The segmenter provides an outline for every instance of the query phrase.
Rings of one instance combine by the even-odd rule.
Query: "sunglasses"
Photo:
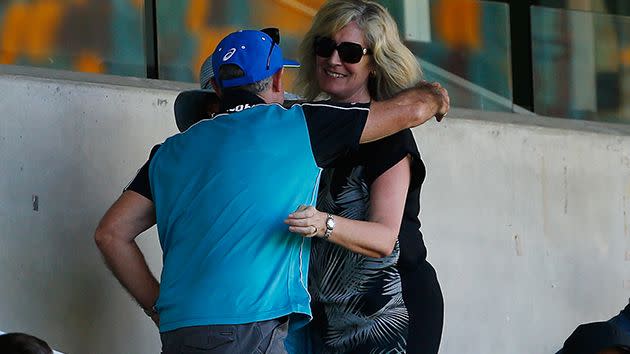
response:
[[[360,62],[363,56],[368,54],[372,54],[371,50],[367,48],[363,48],[360,44],[351,42],[344,42],[337,44],[334,40],[329,37],[318,37],[315,38],[314,45],[314,51],[316,55],[325,58],[330,58],[336,49],[339,56],[342,61],[346,63],[353,64]]]
[[[280,44],[280,32],[278,28],[273,28],[269,27],[271,28],[266,28],[259,30],[262,32],[268,35],[272,38],[272,44],[270,48],[267,60],[266,66],[266,70],[269,70],[270,66],[271,55],[273,50],[274,46]]]

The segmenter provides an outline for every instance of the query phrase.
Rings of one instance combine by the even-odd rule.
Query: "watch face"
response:
[[[326,225],[327,229],[333,229],[335,227],[335,223],[334,219],[330,218],[328,218],[326,222]]]

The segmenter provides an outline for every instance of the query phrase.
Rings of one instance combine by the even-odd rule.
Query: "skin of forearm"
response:
[[[383,257],[391,254],[397,240],[403,217],[405,201],[411,178],[411,158],[408,156],[379,176],[372,184],[370,190],[370,214],[367,221],[359,221],[335,217],[335,220],[339,219],[339,229],[336,225],[330,238],[331,242],[336,242],[352,251],[373,257]]]
[[[150,309],[156,302],[159,292],[159,283],[152,274],[148,266],[144,257],[135,241],[128,242],[119,238],[115,237],[111,231],[104,230],[99,228],[95,234],[96,243],[104,258],[107,265],[114,275],[140,306],[146,309]]]
[[[372,102],[370,108],[366,125],[360,139],[361,143],[371,142],[393,134],[404,129],[414,127],[424,123],[430,119],[435,115],[438,106],[433,100],[429,101],[416,100],[412,102],[400,100],[394,98],[386,101],[376,102]]]
[[[348,249],[353,252],[361,254],[365,256],[376,258],[380,258],[388,256],[392,253],[398,236],[397,231],[390,228],[380,223],[371,221],[361,221],[353,220],[337,216],[335,216],[335,227],[333,232],[328,240],[332,242]]]
[[[334,215],[335,227],[328,240],[359,254],[377,258],[384,257],[390,255],[396,243],[402,220],[407,192],[410,182],[411,174],[410,170],[411,158],[407,156],[380,176],[372,183],[370,191],[370,214],[367,221],[353,220]],[[288,215],[284,222],[289,226],[289,231],[307,237],[321,237],[325,235],[327,214],[311,206],[302,205],[294,212]]]

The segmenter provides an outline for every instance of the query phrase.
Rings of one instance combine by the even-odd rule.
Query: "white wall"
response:
[[[99,219],[144,162],[152,145],[176,131],[172,116],[175,91],[43,79],[6,75],[0,77],[0,293],[0,329],[6,332],[22,331],[38,336],[60,351],[68,353],[159,353],[160,345],[156,328],[131,300],[107,270],[93,241],[93,232]],[[150,264],[158,272],[160,265],[160,253],[154,228],[141,237],[142,248],[148,251]],[[34,210],[32,196],[39,198],[38,210]],[[132,85],[135,80],[118,80]]]
[[[442,354],[510,353],[514,354],[553,353],[578,323],[609,318],[625,305],[630,291],[630,229],[630,178],[630,128],[455,109],[444,122],[428,124],[414,130],[429,172],[422,195],[422,221],[430,259],[438,271],[445,295],[446,315]],[[0,139],[0,331],[25,331],[47,340],[54,348],[67,353],[159,353],[159,338],[155,327],[129,298],[105,267],[91,237],[97,222],[145,160],[151,146],[176,131],[171,109],[178,87],[170,83],[74,74],[38,71],[39,78],[16,75],[18,68],[0,67]],[[154,229],[140,237],[141,248],[147,253],[151,267],[159,273],[160,253]],[[33,208],[33,195],[39,197],[38,211]],[[75,80],[101,80],[98,84]]]
[[[429,171],[422,195],[422,222],[430,258],[437,270],[445,293],[446,315],[442,353],[508,353],[513,354],[554,353],[579,323],[610,319],[627,303],[630,292],[630,178],[630,138],[627,134],[628,128],[532,117],[514,116],[460,110],[456,115],[468,119],[451,119],[417,128],[414,132]]]

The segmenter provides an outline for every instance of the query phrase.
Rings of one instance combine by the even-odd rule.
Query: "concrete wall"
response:
[[[446,319],[441,353],[475,354],[486,353],[553,353],[578,323],[609,318],[624,306],[630,293],[630,237],[629,232],[630,188],[630,128],[455,109],[444,122],[428,124],[414,130],[429,172],[422,195],[422,221],[429,255],[442,283],[446,305]],[[155,328],[107,271],[91,238],[97,222],[146,159],[150,147],[176,131],[172,116],[173,102],[180,87],[172,83],[42,71],[36,77],[20,76],[17,68],[1,67],[0,84],[0,303],[0,331],[25,331],[46,339],[56,349],[68,353],[159,353],[159,338]],[[141,236],[139,241],[153,270],[159,275],[160,253],[154,228]]]
[[[427,166],[428,176],[423,191],[421,216],[430,259],[438,271],[445,297],[446,313],[442,353],[509,353],[513,354],[554,353],[579,323],[609,319],[628,303],[630,292],[630,174],[630,140],[627,127],[606,126],[581,122],[468,111],[457,111],[454,118],[416,128],[414,132]]]
[[[1,75],[0,83],[0,330],[7,332],[24,331],[44,338],[55,348],[65,353],[158,353],[160,348],[156,327],[134,303],[106,268],[93,241],[93,233],[98,221],[147,158],[150,147],[176,131],[172,111],[176,91],[151,88],[155,83],[122,79],[125,85],[97,84],[6,75]],[[140,237],[141,249],[148,251],[150,264],[158,275],[161,264],[159,247],[154,228]],[[150,88],[137,88],[133,84],[144,84]],[[76,79],[87,78],[77,74]]]

